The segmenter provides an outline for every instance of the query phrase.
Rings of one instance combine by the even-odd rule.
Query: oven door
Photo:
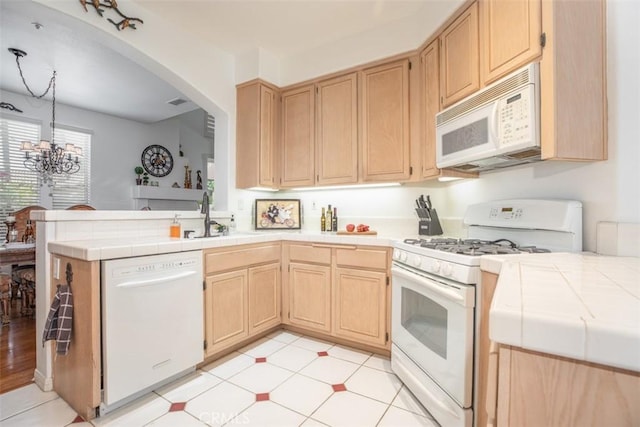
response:
[[[441,279],[394,263],[392,270],[393,285],[392,292],[392,342],[400,349],[464,409],[472,407],[473,365],[473,347],[475,287]]]

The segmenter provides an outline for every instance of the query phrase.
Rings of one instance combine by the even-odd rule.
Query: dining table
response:
[[[17,264],[31,264],[35,263],[35,245],[22,245],[20,246],[12,247],[0,246],[0,267],[16,265]]]

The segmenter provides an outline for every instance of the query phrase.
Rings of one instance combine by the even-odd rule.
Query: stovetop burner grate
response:
[[[491,241],[478,239],[433,238],[428,240],[422,239],[405,239],[404,243],[431,249],[452,253],[474,256],[493,254],[516,254],[525,252],[532,253],[545,253],[551,251],[533,246],[524,246],[520,247],[512,241],[507,239],[500,239]]]

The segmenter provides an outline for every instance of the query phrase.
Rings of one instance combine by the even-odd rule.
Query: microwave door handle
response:
[[[499,120],[498,113],[499,109],[500,101],[494,102],[492,107],[490,124],[489,128],[489,132],[491,140],[496,148],[499,148],[500,144],[498,137]]]

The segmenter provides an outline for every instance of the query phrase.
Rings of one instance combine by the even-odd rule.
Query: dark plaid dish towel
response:
[[[43,335],[43,346],[46,341],[51,340],[56,340],[56,353],[62,355],[67,355],[71,340],[73,313],[73,298],[70,285],[59,285],[51,305],[50,310],[45,325]]]

